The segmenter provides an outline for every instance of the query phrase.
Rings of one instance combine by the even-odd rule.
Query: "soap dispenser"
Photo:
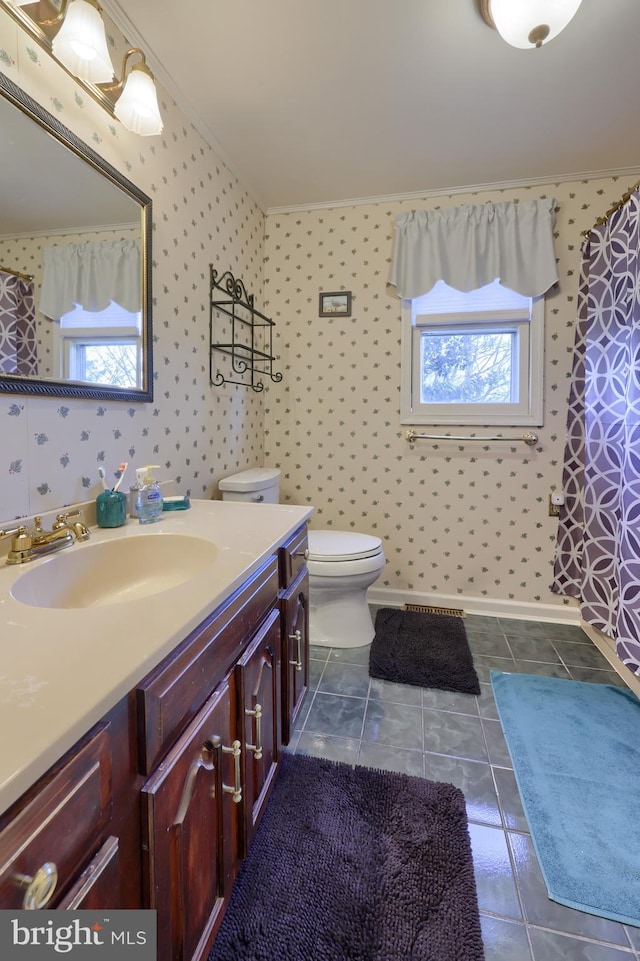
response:
[[[153,477],[152,470],[159,469],[157,465],[148,465],[135,471],[138,489],[136,500],[136,511],[141,524],[153,523],[159,520],[163,511],[163,499],[159,484]]]

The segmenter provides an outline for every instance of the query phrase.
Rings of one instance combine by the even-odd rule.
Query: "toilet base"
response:
[[[315,595],[312,588],[309,600],[309,640],[311,645],[340,648],[350,648],[361,647],[371,643],[375,633],[374,626],[367,601],[367,590],[353,591],[347,595],[337,596],[331,592],[319,592],[322,596]]]

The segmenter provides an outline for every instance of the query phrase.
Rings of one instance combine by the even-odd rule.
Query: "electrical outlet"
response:
[[[553,492],[549,494],[548,501],[548,516],[553,517],[558,517],[560,512],[560,507],[564,502],[564,494],[560,492]]]

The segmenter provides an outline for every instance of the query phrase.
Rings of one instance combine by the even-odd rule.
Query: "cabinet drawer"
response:
[[[0,908],[44,907],[37,896],[32,904],[27,903],[29,882],[47,865],[54,865],[46,870],[57,872],[57,882],[45,903],[54,908],[100,846],[112,814],[112,774],[110,725],[106,724],[39,784],[0,833]]]
[[[308,534],[306,525],[295,532],[289,540],[280,549],[280,565],[281,587],[286,588],[293,582],[307,562],[308,550]]]
[[[140,684],[137,690],[139,724],[140,772],[148,775],[162,756],[181,734],[218,683],[237,659],[246,644],[246,639],[257,628],[277,599],[279,582],[277,557],[273,556],[243,587],[188,636],[185,641]]]

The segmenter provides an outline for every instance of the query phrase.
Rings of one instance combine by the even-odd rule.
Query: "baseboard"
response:
[[[606,635],[598,629],[582,621],[581,625],[583,630],[596,646],[614,669],[636,695],[640,698],[640,677],[629,670],[622,662],[617,655],[613,639]]]
[[[559,605],[475,597],[463,595],[451,595],[398,590],[372,587],[368,590],[367,599],[370,604],[394,607],[403,607],[406,603],[447,608],[462,608],[468,614],[474,614],[519,619],[536,620],[544,622],[568,624],[577,626],[581,625],[580,612],[577,602],[572,600],[567,604]]]

